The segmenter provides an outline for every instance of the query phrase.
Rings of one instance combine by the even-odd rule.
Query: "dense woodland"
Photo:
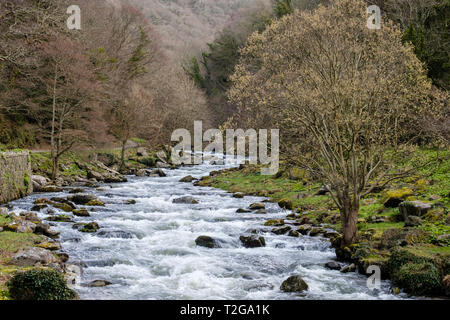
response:
[[[7,0],[0,3],[0,141],[2,148],[39,148],[51,150],[55,180],[60,157],[73,148],[96,148],[109,145],[125,148],[130,138],[144,139],[150,147],[169,143],[172,131],[178,128],[190,128],[195,120],[204,120],[204,127],[280,128],[283,157],[290,163],[306,168],[316,179],[326,183],[342,215],[346,242],[351,243],[356,235],[356,221],[361,197],[382,183],[407,173],[392,171],[390,164],[399,153],[388,153],[413,145],[447,147],[449,122],[448,92],[449,86],[449,0],[364,0],[182,1],[99,1],[77,0],[82,10],[82,30],[70,30],[66,27],[68,0]],[[376,31],[366,28],[367,4],[377,4],[382,10],[382,29]]]

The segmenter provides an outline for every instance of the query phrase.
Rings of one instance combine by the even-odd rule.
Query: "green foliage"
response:
[[[59,272],[49,269],[33,269],[31,270],[17,273],[9,280],[7,284],[11,298],[15,300],[70,300],[76,298],[76,293],[67,286],[63,277]]]
[[[403,288],[407,292],[414,295],[422,295],[439,294],[442,290],[440,273],[436,266],[431,263],[406,263],[408,264],[402,265],[398,272],[397,271],[392,279],[395,284]]]

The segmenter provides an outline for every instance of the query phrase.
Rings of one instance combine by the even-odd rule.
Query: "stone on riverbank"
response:
[[[92,281],[92,282],[88,284],[88,287],[104,287],[112,284],[111,282],[104,280],[96,280]]]
[[[42,248],[33,247],[25,250],[21,250],[12,257],[11,263],[18,266],[33,266],[37,264],[46,265],[57,262],[57,260],[50,251]]]
[[[404,201],[406,202],[402,202],[399,206],[400,213],[402,214],[404,221],[405,219],[405,222],[409,215],[410,216],[415,216],[419,217],[422,216],[428,212],[432,207],[433,206],[429,203],[425,203],[420,201]]]
[[[272,229],[272,231],[271,232],[277,235],[283,235],[289,232],[290,230],[291,232],[291,227],[289,226],[283,226],[281,227]]]
[[[327,262],[325,265],[326,268],[332,270],[341,270],[341,265],[338,263],[334,261],[329,261],[331,262]]]

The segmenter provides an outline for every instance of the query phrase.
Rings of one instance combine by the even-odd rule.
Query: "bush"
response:
[[[16,273],[8,282],[7,285],[11,298],[15,300],[70,300],[76,298],[76,293],[67,286],[63,277],[59,272],[49,269],[33,269],[23,272]]]
[[[399,271],[395,273],[393,279],[394,284],[403,288],[407,292],[414,295],[429,295],[441,293],[442,289],[440,272],[433,263],[408,263],[402,266]]]

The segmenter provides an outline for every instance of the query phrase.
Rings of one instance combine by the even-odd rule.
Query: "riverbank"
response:
[[[331,242],[336,251],[336,260],[354,264],[350,269],[365,274],[368,266],[375,265],[380,267],[383,279],[391,279],[393,284],[393,293],[403,291],[413,295],[441,296],[450,294],[450,216],[448,211],[450,186],[450,164],[448,152],[440,155],[444,160],[422,168],[413,176],[396,181],[370,194],[362,200],[358,227],[361,237],[358,242],[349,247],[340,248],[340,236],[330,238]],[[279,228],[285,224],[295,225],[298,233],[311,236],[327,235],[327,229],[331,228],[339,232],[341,227],[338,210],[325,190],[321,188],[321,184],[310,179],[306,173],[300,169],[283,167],[276,176],[261,176],[257,167],[242,165],[240,169],[231,169],[219,172],[214,172],[208,177],[203,178],[197,185],[214,187],[238,194],[263,196],[289,210],[289,214],[281,221],[268,220],[265,225],[275,225]],[[418,150],[417,158],[432,158],[437,156],[434,151]],[[404,166],[409,164],[398,164]]]

